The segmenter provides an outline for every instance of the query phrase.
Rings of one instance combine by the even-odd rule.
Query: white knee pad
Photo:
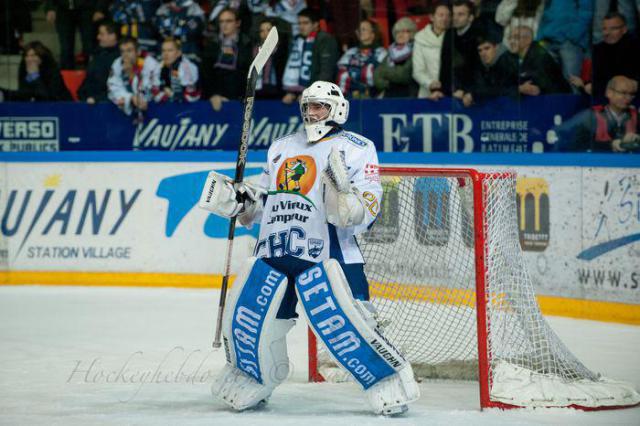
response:
[[[276,316],[286,289],[287,281],[286,276],[272,268],[263,261],[255,258],[250,258],[240,272],[230,293],[223,319],[223,337],[227,364],[212,385],[212,393],[236,410],[244,410],[255,406],[270,396],[272,392],[289,374],[289,360],[287,355],[286,334],[294,326],[294,320],[277,320]]]
[[[378,328],[373,305],[367,302],[354,300],[344,273],[338,262],[330,259],[307,270],[296,278],[296,291],[303,308],[304,314],[318,339],[324,343],[335,362],[340,365],[362,386],[375,413],[382,414],[395,414],[405,411],[407,404],[418,399],[420,394],[410,365],[401,354],[382,334]]]

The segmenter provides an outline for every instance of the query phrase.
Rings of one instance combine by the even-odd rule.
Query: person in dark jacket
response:
[[[591,93],[597,101],[604,98],[608,81],[616,75],[623,75],[635,80],[640,79],[640,46],[640,42],[637,37],[629,34],[625,17],[617,12],[606,15],[602,24],[603,41],[593,47],[593,78]]]
[[[91,104],[108,101],[107,82],[112,64],[119,56],[117,26],[112,22],[108,21],[104,21],[99,24],[97,39],[99,47],[95,51],[90,60],[85,79],[78,90],[78,98]]]
[[[51,51],[39,41],[34,41],[27,44],[24,49],[22,60],[19,66],[18,75],[19,79],[17,91],[2,90],[4,99],[10,101],[71,101],[71,96],[63,81],[57,64],[52,55]]]
[[[475,25],[478,29],[478,33],[493,40],[502,40],[503,38],[504,29],[502,25],[498,24],[496,20],[496,15],[498,7],[503,0],[472,0],[475,6]]]
[[[548,94],[570,93],[571,89],[568,82],[564,79],[561,67],[548,51],[539,45],[539,43],[533,41],[533,30],[527,26],[518,26],[512,28],[510,35],[511,50],[517,53],[519,60],[519,92],[524,95],[533,96]]]
[[[441,50],[440,73],[439,79],[442,85],[443,95],[450,96],[457,90],[463,87],[467,87],[472,83],[474,70],[478,68],[479,60],[476,41],[481,32],[477,24],[475,18],[476,9],[474,3],[469,0],[457,0],[453,3],[452,12],[452,26],[445,34]]]
[[[74,69],[75,65],[74,54],[76,29],[80,31],[82,46],[82,57],[86,60],[93,49],[94,30],[92,17],[95,11],[95,2],[90,0],[46,0],[45,4],[46,16],[47,21],[55,24],[60,46],[60,64],[63,69]]]
[[[480,59],[480,64],[475,71],[472,85],[466,90],[456,92],[456,96],[461,98],[465,106],[470,106],[475,100],[482,100],[494,97],[505,96],[516,96],[518,93],[518,63],[517,56],[507,51],[500,51],[498,48],[498,41],[480,37],[477,40],[477,49]]]
[[[282,40],[283,34],[279,34],[280,41],[277,46],[275,51],[267,61],[257,82],[256,89],[256,98],[265,99],[281,99],[284,94],[282,87],[282,78],[287,59],[288,53],[286,39]],[[253,52],[254,57],[257,54],[259,47],[264,41],[273,27],[277,25],[274,18],[264,18],[258,25],[259,37],[259,41],[254,45]]]
[[[290,104],[297,100],[299,94],[313,81],[334,81],[338,56],[338,47],[335,38],[329,34],[319,29],[320,16],[314,9],[305,8],[298,15],[299,34],[293,39],[289,50],[289,54],[283,78],[283,87],[286,93],[282,99],[283,103]]]
[[[159,49],[157,37],[157,32],[153,22],[156,12],[161,5],[161,0],[113,0],[109,8],[109,12],[114,22],[120,26],[120,35],[136,39],[141,54],[157,54]]]
[[[32,31],[32,21],[27,0],[0,0],[0,23],[2,23],[2,30],[0,30],[0,54],[19,54],[22,41],[23,34]]]
[[[203,54],[201,69],[202,95],[203,99],[209,99],[215,111],[221,110],[222,102],[233,99],[238,100],[242,98],[244,94],[248,70],[252,60],[252,48],[250,39],[244,34],[240,32],[241,21],[239,20],[237,11],[228,7],[219,13],[218,20],[220,31],[220,36],[209,42]]]
[[[159,7],[153,20],[156,30],[162,39],[172,37],[180,41],[182,51],[185,57],[196,63],[200,63],[200,47],[202,34],[205,24],[205,15],[198,3],[192,0],[172,0]]]

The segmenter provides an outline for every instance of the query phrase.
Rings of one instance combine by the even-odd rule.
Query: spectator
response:
[[[388,98],[409,97],[415,97],[417,94],[417,85],[412,77],[412,62],[411,57],[413,49],[413,39],[417,29],[415,22],[409,18],[405,17],[397,21],[394,25],[392,30],[394,38],[394,42],[389,46],[387,57],[374,72],[374,79],[376,87],[382,97]]]
[[[362,3],[367,3],[365,9],[369,14],[371,16],[386,19],[390,22],[393,22],[406,16],[409,14],[408,9],[410,1],[406,0],[370,0]]]
[[[441,51],[445,33],[449,26],[451,12],[446,3],[438,3],[434,8],[433,12],[430,16],[431,23],[416,34],[414,47],[412,57],[413,68],[412,73],[414,80],[418,83],[419,87],[418,97],[436,100],[440,99],[444,97],[442,85],[439,79],[441,63]]]
[[[203,11],[197,3],[192,0],[174,0],[165,3],[157,9],[153,22],[161,39],[172,37],[180,41],[184,55],[196,63],[200,63],[200,46],[202,33],[205,25],[205,16]]]
[[[200,97],[200,93],[198,87],[198,67],[186,57],[183,54],[180,41],[171,37],[164,40],[161,47],[161,54],[162,60],[160,72],[156,74],[156,79],[153,85],[152,93],[155,102],[192,102],[197,101]]]
[[[592,42],[595,46],[603,41],[602,25],[601,24],[605,16],[612,12],[619,12],[625,19],[627,28],[630,34],[637,36],[637,30],[638,20],[640,16],[640,0],[599,0],[595,2],[593,22],[593,37]]]
[[[267,61],[259,78],[256,84],[256,98],[269,99],[281,99],[284,94],[282,87],[282,78],[287,58],[287,45],[286,40],[281,39],[275,51]],[[270,31],[275,25],[275,20],[272,18],[265,18],[259,25],[259,42],[254,46],[253,53],[254,58],[257,53],[260,45],[263,43]]]
[[[365,1],[361,1],[362,6],[363,16],[380,22],[380,21],[388,23],[386,30],[388,32],[388,26],[394,23],[401,18],[409,16],[409,3],[413,3],[413,1],[407,0],[367,0]],[[385,34],[386,38],[392,34]]]
[[[474,21],[479,33],[479,34],[492,40],[502,40],[504,31],[503,27],[496,22],[496,14],[498,6],[501,0],[472,0],[475,6],[476,14]]]
[[[120,35],[137,39],[140,54],[156,54],[158,50],[156,32],[153,22],[156,12],[160,6],[162,0],[114,0],[110,8],[111,17],[116,24],[120,25]]]
[[[22,37],[24,33],[32,31],[32,21],[27,0],[0,0],[0,22],[3,23],[3,28],[0,32],[0,54],[18,54],[21,50],[23,41]]]
[[[343,52],[347,50],[349,46],[353,46],[357,43],[356,32],[360,18],[363,15],[360,0],[326,0],[326,4],[330,18],[330,24],[332,28],[332,33],[336,38],[340,47]]]
[[[475,5],[470,0],[457,0],[453,3],[452,26],[445,34],[441,55],[441,64],[439,76],[439,80],[442,84],[442,91],[445,96],[451,96],[458,88],[467,87],[471,84],[474,70],[478,67],[479,61],[476,42],[479,35],[479,30],[475,23]]]
[[[34,41],[27,44],[24,48],[23,53],[18,72],[18,91],[5,90],[1,90],[4,100],[11,101],[70,101],[71,97],[63,81],[58,67],[50,50],[39,41]]]
[[[242,21],[241,31],[246,34],[257,32],[259,25],[266,16],[276,22],[280,35],[285,35],[289,40],[292,35],[298,35],[298,30],[297,17],[299,12],[307,7],[306,0],[249,0],[245,1],[235,0],[217,0],[209,15],[210,27],[209,31],[214,33],[218,30],[215,21],[220,12],[225,8],[231,8],[237,11],[239,17]]]
[[[240,32],[244,34],[249,34],[252,30],[255,31],[254,18],[264,17],[264,10],[270,0],[213,0],[209,3],[212,3],[208,18],[207,28],[203,34],[207,40],[216,38],[220,29],[218,25],[219,17],[220,13],[226,9],[231,9],[235,10],[239,21],[241,22]],[[255,13],[254,9],[260,11]]]
[[[226,9],[232,9],[237,11],[241,8],[243,1],[241,0],[211,0],[212,6],[209,13],[209,21],[217,21],[221,12]],[[251,10],[259,8],[261,13],[263,12],[269,0],[250,0],[249,3],[249,7]]]
[[[640,44],[637,38],[628,33],[624,16],[615,12],[606,15],[602,22],[603,41],[593,47],[593,69],[592,84],[584,84],[582,80],[576,76],[572,76],[571,82],[578,87],[585,87],[586,92],[593,95],[597,103],[604,98],[607,83],[616,75],[623,75],[638,81],[640,77],[640,58],[636,52],[640,52]]]
[[[108,21],[104,21],[99,24],[97,37],[99,46],[92,56],[88,66],[86,76],[82,84],[78,90],[78,98],[90,104],[98,102],[103,102],[108,100],[107,83],[112,64],[119,56],[117,28],[113,22]]]
[[[538,31],[537,40],[558,59],[562,67],[564,78],[569,80],[570,76],[580,74],[584,57],[590,50],[589,35],[593,13],[593,0],[546,0],[544,10]]]
[[[376,24],[369,20],[361,20],[357,33],[359,41],[359,46],[348,49],[339,60],[337,64],[338,68],[337,82],[345,96],[358,98],[375,96],[374,71],[382,62],[385,58],[387,54],[386,50],[381,46],[381,36],[378,28]]]
[[[94,2],[90,0],[46,0],[45,4],[46,16],[47,21],[55,25],[60,47],[60,62],[62,69],[75,69],[75,64],[74,55],[76,30],[80,31],[82,46],[82,57],[85,62],[93,49],[93,45],[94,31],[92,18],[95,10]]]
[[[477,100],[484,100],[490,98],[501,96],[516,96],[518,93],[518,66],[517,57],[509,52],[498,48],[498,42],[484,37],[479,37],[477,41],[477,48],[480,59],[480,64],[475,71],[473,83],[470,88],[462,93],[460,91],[456,93],[456,97],[461,98],[465,106],[469,106]]]
[[[120,57],[116,59],[112,65],[110,76],[108,80],[108,98],[128,115],[138,113],[137,120],[141,119],[142,112],[146,111],[151,97],[152,86],[160,69],[157,61],[149,55],[142,57],[136,39],[129,37],[124,37],[119,42]]]
[[[244,34],[240,32],[240,21],[236,10],[228,8],[222,11],[217,18],[220,29],[220,34],[208,44],[203,54],[201,69],[203,96],[209,99],[214,110],[219,111],[222,106],[222,102],[232,99],[237,100],[241,99],[244,94],[248,70],[252,60],[252,49],[250,39]]]
[[[511,41],[513,45],[510,50],[518,55],[519,61],[519,92],[524,95],[534,96],[547,94],[562,93],[570,93],[571,89],[569,85],[562,75],[562,71],[559,65],[551,55],[542,47],[538,43],[533,41],[533,30],[527,26],[518,26],[512,28],[510,34]]]
[[[338,56],[338,46],[334,37],[319,29],[319,14],[315,11],[306,7],[298,15],[299,34],[293,39],[283,77],[283,87],[286,93],[282,99],[284,103],[289,104],[295,101],[304,88],[314,81],[334,81]]]
[[[92,18],[93,24],[98,25],[102,21],[111,20],[109,9],[111,4],[113,0],[95,0],[95,9]]]
[[[509,48],[513,45],[510,40],[512,30],[516,27],[529,27],[532,31],[535,39],[544,9],[545,0],[502,0],[498,6],[496,11],[495,18],[496,22],[505,27],[504,31],[503,44]]]
[[[606,90],[608,105],[597,105],[579,114],[565,123],[559,131],[559,135],[567,134],[565,145],[559,148],[581,151],[610,152],[640,152],[640,139],[638,123],[638,110],[631,104],[638,90],[638,82],[623,76],[615,76],[608,82]]]
[[[293,37],[297,36],[300,32],[298,21],[299,13],[307,8],[307,4],[305,0],[279,0],[267,2],[271,4],[264,10],[265,16],[274,18],[279,17],[291,25],[291,36]]]

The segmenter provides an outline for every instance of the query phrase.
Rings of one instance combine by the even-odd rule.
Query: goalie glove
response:
[[[248,227],[252,224],[260,212],[263,205],[263,199],[267,194],[266,189],[260,186],[248,182],[244,182],[239,186],[238,190],[243,200],[243,208],[238,215],[238,220],[243,226]]]
[[[328,158],[327,166],[322,174],[322,181],[324,202],[327,218],[327,222],[339,227],[346,227],[355,226],[363,223],[365,216],[365,207],[359,191],[351,185],[348,175],[344,155],[337,148],[333,147]]]
[[[261,187],[244,182],[235,187],[233,180],[229,177],[212,170],[208,176],[201,195],[199,203],[199,207],[220,216],[229,218],[237,216],[241,223],[244,225],[251,223],[258,209],[262,196],[267,193]]]

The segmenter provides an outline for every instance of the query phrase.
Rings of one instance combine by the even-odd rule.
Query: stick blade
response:
[[[268,59],[274,51],[277,45],[278,41],[278,33],[275,26],[271,28],[271,29],[267,37],[264,42],[260,48],[258,53],[254,59],[249,70],[249,75],[250,77],[252,72],[255,68],[256,73],[259,74],[262,70],[264,66]]]

